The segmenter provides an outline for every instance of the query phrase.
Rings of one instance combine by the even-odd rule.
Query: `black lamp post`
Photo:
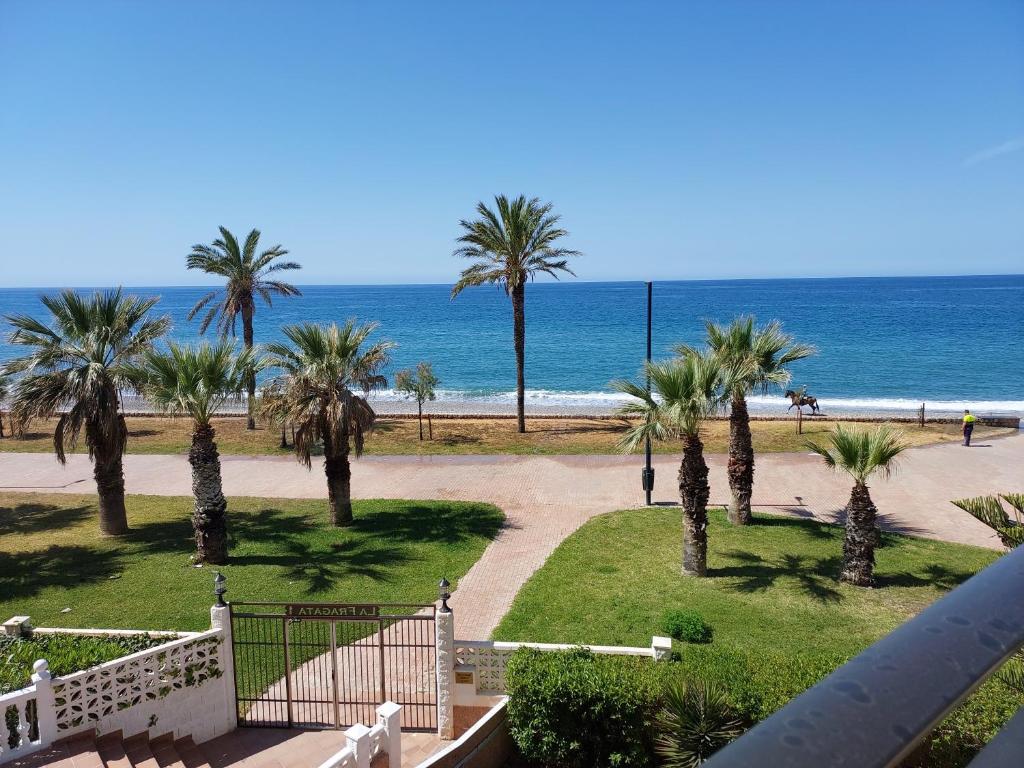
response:
[[[439,598],[441,601],[440,611],[446,613],[450,613],[451,609],[448,605],[447,601],[451,598],[450,589],[450,584],[447,579],[443,577],[439,583]]]
[[[652,452],[651,439],[649,435],[645,438],[645,466],[642,472],[642,486],[645,493],[647,506],[651,505],[654,485],[655,472],[652,466]],[[652,352],[652,282],[647,282],[647,314],[646,337],[646,360],[649,366],[651,362]],[[646,380],[647,391],[650,395],[651,387],[650,375],[647,371]]]
[[[216,596],[218,606],[225,606],[224,595],[227,590],[226,583],[226,579],[220,571],[215,572],[214,585],[214,593]]]

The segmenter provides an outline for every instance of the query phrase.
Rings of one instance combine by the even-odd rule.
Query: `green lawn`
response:
[[[214,569],[193,567],[189,560],[194,548],[190,520],[192,499],[179,497],[128,496],[129,536],[113,539],[99,537],[95,496],[1,493],[0,498],[0,613],[4,619],[15,614],[29,614],[36,626],[196,630],[208,627]],[[497,508],[486,504],[428,501],[355,501],[355,524],[347,529],[329,526],[325,500],[229,499],[231,563],[220,568],[228,579],[229,598],[255,600],[430,603],[436,599],[437,582],[444,574],[455,584],[481,554],[502,525],[503,515]]]
[[[878,589],[861,589],[836,582],[842,546],[842,528],[804,520],[758,515],[751,527],[730,527],[722,511],[712,510],[709,535],[708,579],[681,577],[681,511],[669,507],[618,512],[592,520],[563,543],[523,588],[495,633],[497,639],[571,643],[648,645],[653,634],[662,634],[659,621],[666,608],[689,608],[699,611],[713,627],[715,645],[770,648],[785,653],[800,651],[848,655],[863,648],[995,559],[994,551],[885,533],[884,546],[877,551]]]

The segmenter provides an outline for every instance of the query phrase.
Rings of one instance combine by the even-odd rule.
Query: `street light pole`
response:
[[[652,450],[650,434],[645,438],[645,467],[642,474],[642,482],[646,498],[646,503],[649,507],[652,502],[652,493],[654,485],[654,470],[652,466]],[[651,362],[652,352],[652,291],[653,283],[649,281],[646,283],[647,293],[647,314],[646,337],[646,361],[649,366]],[[651,382],[649,370],[645,369],[646,373],[646,388],[649,395],[651,390]]]

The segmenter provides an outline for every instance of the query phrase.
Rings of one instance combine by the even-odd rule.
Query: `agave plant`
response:
[[[738,737],[743,731],[742,722],[729,704],[724,693],[719,687],[704,681],[674,681],[667,686],[662,706],[655,719],[655,751],[667,768],[697,768],[717,751]]]
[[[951,502],[994,530],[1005,547],[1010,550],[1024,543],[1024,493],[1009,493],[996,496],[984,496],[955,500]],[[1000,498],[1009,504],[1015,519],[1011,519],[1001,503]]]

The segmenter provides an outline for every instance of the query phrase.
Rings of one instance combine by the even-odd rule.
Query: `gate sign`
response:
[[[324,620],[365,619],[379,618],[381,608],[377,605],[365,604],[286,604],[285,609],[286,614],[289,618]]]

